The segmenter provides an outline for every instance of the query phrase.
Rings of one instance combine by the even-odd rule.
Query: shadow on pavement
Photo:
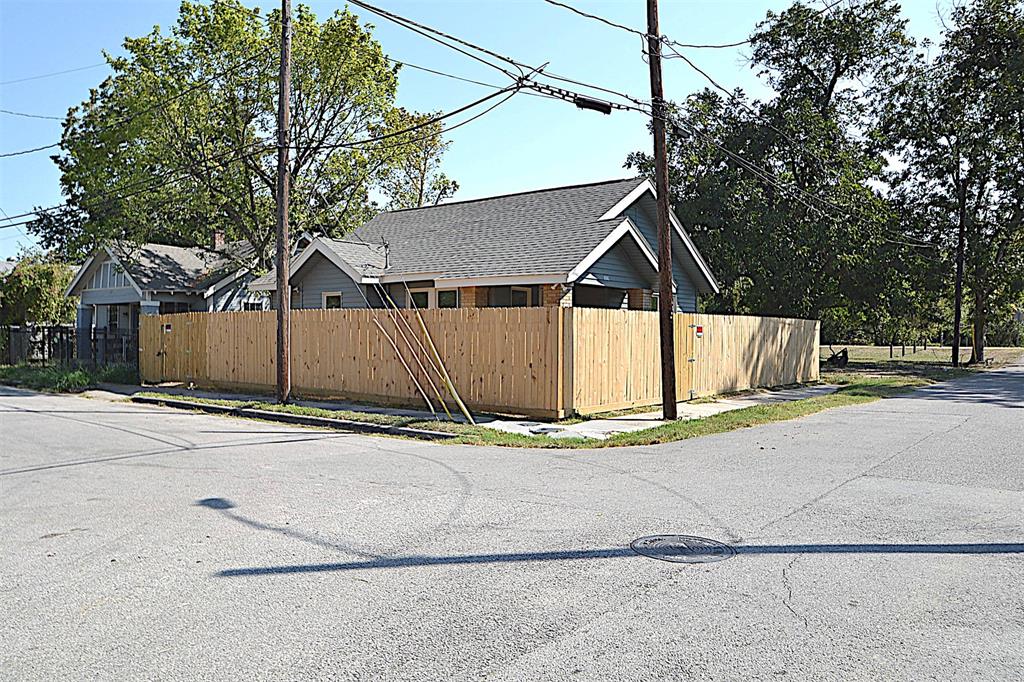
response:
[[[970,377],[941,383],[919,389],[913,394],[913,398],[919,398],[956,403],[997,405],[1002,407],[1024,409],[1024,371],[1018,367],[1009,367],[998,370],[980,372]]]
[[[393,568],[404,568],[448,565],[603,559],[638,557],[637,553],[628,547],[588,550],[572,550],[540,552],[480,554],[447,556],[409,556],[334,563],[290,565],[228,569],[216,573],[216,577],[238,577]],[[811,554],[1024,554],[1024,543],[892,544],[871,544],[814,544],[734,546],[736,555]]]

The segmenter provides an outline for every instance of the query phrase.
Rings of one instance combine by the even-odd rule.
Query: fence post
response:
[[[573,308],[560,306],[556,308],[558,321],[557,330],[558,336],[557,345],[558,351],[556,361],[558,366],[557,377],[558,382],[556,412],[563,417],[570,417],[575,413],[574,394],[574,321]]]

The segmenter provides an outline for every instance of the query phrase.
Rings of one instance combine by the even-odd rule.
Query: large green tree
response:
[[[67,115],[61,153],[55,157],[68,207],[45,216],[33,226],[45,245],[76,255],[108,240],[208,243],[213,230],[222,229],[229,237],[249,239],[261,264],[269,262],[274,230],[279,13],[262,16],[235,0],[215,0],[211,5],[184,0],[176,24],[166,33],[156,27],[149,35],[125,40],[126,57],[107,57],[114,73]],[[367,26],[346,9],[320,21],[306,6],[298,5],[293,22],[292,124],[291,128],[292,224],[299,230],[338,235],[363,222],[377,210],[370,195],[405,160],[409,146],[394,142],[361,145],[360,141],[389,132],[409,118],[398,114],[394,103],[398,66],[389,63]]]
[[[973,361],[984,361],[986,328],[994,310],[1009,310],[1009,302],[1020,299],[1024,284],[1024,6],[1017,0],[980,0],[954,9],[937,57],[929,64],[919,57],[878,100],[885,113],[885,133],[902,168],[895,175],[895,191],[926,217],[926,227],[945,247],[946,255],[963,251],[965,281],[973,325]]]
[[[707,90],[691,96],[674,107],[673,119],[678,123],[669,139],[670,183],[674,207],[726,285],[726,293],[711,306],[767,314],[822,317],[825,336],[835,338],[859,330],[879,334],[882,317],[875,308],[883,292],[919,286],[916,282],[886,282],[878,274],[895,270],[884,264],[902,262],[926,247],[907,237],[877,183],[887,162],[872,139],[876,120],[862,97],[863,85],[895,72],[912,47],[895,1],[872,0],[827,12],[798,2],[781,13],[770,12],[751,37],[751,63],[777,92],[768,101],[751,101],[740,91],[724,95]],[[649,173],[652,159],[645,154],[633,154],[627,163]],[[918,303],[918,297],[890,296],[903,308]]]

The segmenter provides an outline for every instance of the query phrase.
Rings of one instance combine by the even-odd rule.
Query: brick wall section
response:
[[[571,307],[573,303],[571,285],[565,288],[560,284],[550,285],[546,284],[541,286],[542,300],[542,305],[546,307],[554,307],[558,306],[565,307]]]
[[[464,308],[478,308],[487,307],[489,300],[489,293],[487,287],[466,287],[460,289],[460,305]]]

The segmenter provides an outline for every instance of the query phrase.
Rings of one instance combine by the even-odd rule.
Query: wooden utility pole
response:
[[[277,352],[276,363],[277,385],[276,397],[279,403],[287,403],[290,398],[291,387],[290,364],[290,313],[291,293],[289,271],[290,242],[288,221],[290,180],[289,175],[289,151],[291,68],[291,0],[282,0],[281,17],[281,34],[277,132],[278,144],[276,209],[276,265],[278,303],[277,310]]]
[[[667,112],[663,92],[661,61],[661,49],[657,0],[647,0],[647,37],[653,118],[655,176],[656,176],[659,289],[659,319],[662,372],[662,398],[663,416],[665,420],[673,420],[677,418],[674,339],[674,306],[671,246],[671,227],[669,215],[668,167],[666,145],[666,120]]]

